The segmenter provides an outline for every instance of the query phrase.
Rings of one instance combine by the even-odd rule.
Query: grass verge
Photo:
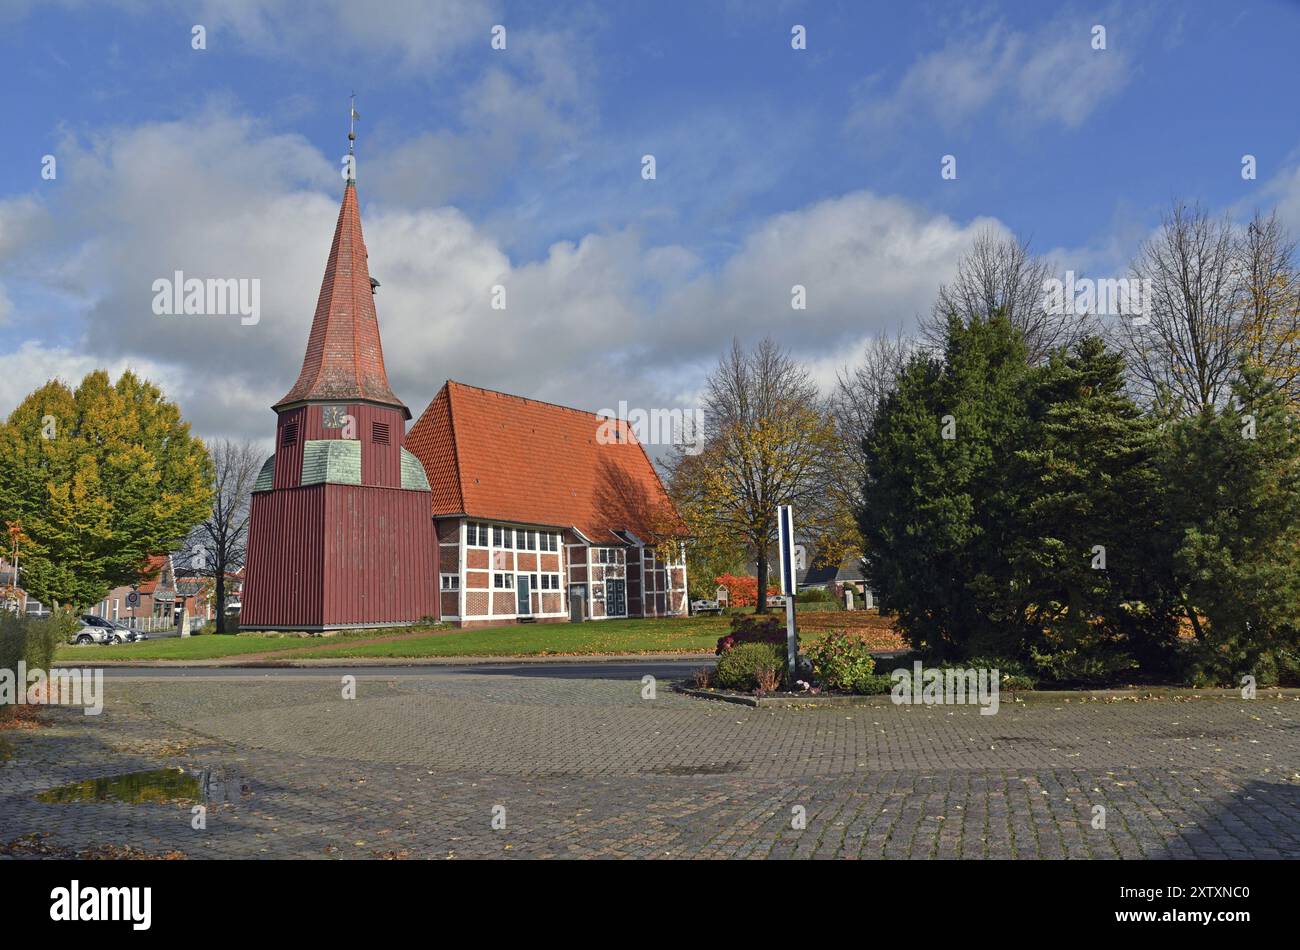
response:
[[[418,628],[393,628],[345,632],[328,638],[302,638],[255,634],[225,635],[209,634],[110,646],[60,646],[55,661],[64,664],[165,660],[190,661],[275,653],[275,659],[326,658],[406,658],[468,656],[571,656],[648,653],[713,653],[717,639],[729,630],[729,617],[700,616],[680,618],[612,620],[582,623],[516,624],[477,629],[435,628],[421,634]],[[801,637],[807,642],[839,628],[866,637],[872,650],[894,650],[902,646],[888,622],[872,613],[812,612],[800,614]]]

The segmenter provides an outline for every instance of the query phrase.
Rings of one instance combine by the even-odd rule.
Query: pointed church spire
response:
[[[356,400],[398,407],[410,418],[410,411],[392,392],[386,374],[365,244],[362,230],[352,162],[348,163],[347,181],[300,375],[294,386],[273,408],[278,410],[297,403],[312,401],[342,402]],[[349,136],[350,154],[355,135],[353,123],[358,116],[352,107]]]

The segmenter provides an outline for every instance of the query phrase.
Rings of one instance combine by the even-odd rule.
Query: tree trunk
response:
[[[216,620],[216,633],[225,633],[225,594],[224,571],[217,571],[215,578],[215,604],[217,613]]]
[[[768,563],[765,554],[760,553],[757,562],[757,582],[756,613],[768,613],[766,589],[768,585]]]

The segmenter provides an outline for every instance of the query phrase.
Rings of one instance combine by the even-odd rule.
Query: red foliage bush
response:
[[[729,596],[728,605],[732,607],[753,607],[757,605],[757,577],[745,575],[724,574],[715,579],[717,584],[726,588]],[[769,598],[777,595],[778,591],[776,587],[769,585],[768,592]]]

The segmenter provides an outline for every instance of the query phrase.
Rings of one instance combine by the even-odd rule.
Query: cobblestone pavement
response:
[[[6,733],[12,755],[0,765],[0,845],[42,831],[48,847],[74,850],[114,844],[201,857],[839,857],[862,858],[1096,857],[1101,858],[1300,857],[1300,701],[1269,699],[1003,705],[997,715],[981,717],[975,707],[755,709],[687,698],[660,686],[656,700],[642,700],[640,681],[568,678],[559,667],[552,676],[523,676],[477,671],[358,680],[356,700],[341,699],[340,677],[109,681],[103,716],[51,709],[47,729]],[[191,803],[39,803],[37,793],[60,784],[167,766],[201,770],[213,779],[205,830],[191,829]]]

